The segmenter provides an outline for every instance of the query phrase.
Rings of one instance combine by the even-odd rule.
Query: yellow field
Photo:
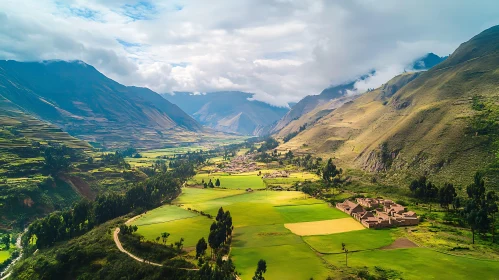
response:
[[[332,234],[353,231],[361,230],[365,229],[360,223],[356,221],[352,218],[343,218],[339,219],[327,220],[311,222],[291,223],[283,225],[292,232],[297,235],[303,236]]]

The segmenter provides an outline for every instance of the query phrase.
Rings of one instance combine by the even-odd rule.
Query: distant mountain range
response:
[[[497,138],[499,134],[497,130],[497,111],[499,111],[497,92],[499,85],[497,75],[499,68],[499,25],[481,33],[462,45],[443,62],[431,55],[422,63],[416,65],[426,66],[438,63],[427,71],[401,74],[377,89],[366,93],[353,100],[322,116],[318,121],[311,123],[293,138],[279,147],[280,149],[331,157],[346,168],[361,169],[371,172],[382,172],[397,182],[405,182],[422,174],[440,183],[449,182],[462,186],[467,185],[477,170],[484,172],[490,185],[496,185],[499,181],[496,173],[487,171],[496,170]]]
[[[67,62],[63,61],[28,62],[0,61],[0,96],[8,100],[22,110],[38,118],[54,124],[72,135],[81,139],[102,144],[108,147],[116,147],[125,145],[151,147],[160,147],[170,142],[192,141],[192,134],[202,130],[202,126],[177,106],[166,100],[156,93],[146,88],[124,86],[108,78],[99,72],[93,67],[80,61]]]
[[[307,96],[294,105],[287,114],[280,119],[270,131],[272,133],[278,133],[281,135],[297,131],[300,126],[311,121],[315,121],[322,116],[325,110],[333,110],[350,101],[356,98],[358,96],[351,96],[347,95],[347,91],[354,90],[355,81],[343,84],[324,89],[319,95],[311,95]],[[428,54],[415,60],[408,68],[413,71],[415,70],[419,71],[429,69],[448,58],[446,57],[440,57],[432,53],[428,53]],[[366,74],[360,78],[361,80],[370,76]],[[298,121],[303,115],[306,120]],[[317,111],[317,112],[307,116],[312,111]],[[316,109],[320,107],[320,111]]]
[[[256,136],[265,134],[271,125],[285,115],[289,109],[284,107],[276,107],[263,102],[249,99],[253,97],[253,94],[242,92],[214,92],[203,94],[197,94],[182,92],[177,92],[173,95],[169,94],[161,94],[164,98],[177,105],[183,110],[192,116],[202,124],[217,130],[233,133]]]

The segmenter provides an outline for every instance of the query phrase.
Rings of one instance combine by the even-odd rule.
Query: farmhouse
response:
[[[407,211],[405,207],[390,200],[386,200],[379,198],[374,199],[372,198],[357,198],[356,203],[346,199],[344,202],[336,204],[336,208],[350,215],[367,228],[382,228],[400,226],[409,226],[418,224],[419,220],[415,212],[411,211]],[[374,208],[375,210],[368,211],[363,207],[370,208]]]

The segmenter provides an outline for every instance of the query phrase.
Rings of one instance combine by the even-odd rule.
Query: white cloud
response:
[[[376,74],[355,84],[358,92],[380,85],[403,70],[402,66],[428,52],[446,55],[450,53],[461,43],[482,30],[499,22],[498,1],[461,1],[457,6],[453,0],[432,1],[428,0],[399,1],[395,0],[378,1],[350,0],[329,1],[323,0],[197,0],[152,1],[112,0],[5,0],[0,2],[0,58],[22,60],[61,59],[79,59],[91,64],[108,76],[127,85],[146,86],[158,92],[186,91],[203,92],[222,90],[239,90],[257,93],[255,98],[274,104],[284,105],[310,94],[317,94],[327,86],[352,80],[374,69]]]

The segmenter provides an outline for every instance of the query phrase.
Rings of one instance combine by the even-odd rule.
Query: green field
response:
[[[441,253],[425,248],[412,248],[408,249],[384,250],[367,251],[352,253],[348,257],[348,266],[359,268],[368,267],[372,272],[377,267],[386,270],[395,270],[401,274],[396,279],[463,279],[497,279],[499,274],[499,262],[495,261],[481,260],[464,257],[459,257]],[[340,267],[345,265],[345,258],[343,254],[323,256],[327,261],[332,264]]]
[[[260,176],[256,175],[246,175],[238,174],[230,175],[223,173],[217,173],[213,174],[197,174],[193,179],[189,181],[189,184],[193,184],[202,185],[203,179],[207,184],[210,178],[214,184],[217,178],[221,182],[220,188],[234,189],[239,189],[243,190],[248,188],[257,189],[263,189],[266,187],[263,181]]]
[[[243,194],[246,192],[242,190],[220,189],[210,189],[188,188],[183,188],[182,193],[175,201],[176,204],[190,203],[199,202],[203,202],[216,199],[236,195]]]
[[[231,252],[232,257],[236,266],[236,270],[241,274],[241,278],[245,280],[250,279],[254,274],[257,263],[259,259],[264,259],[267,263],[267,271],[265,274],[265,279],[312,279],[324,279],[331,274],[320,258],[314,253],[310,249],[307,245],[302,243],[289,245],[263,247],[245,248],[233,248]]]
[[[421,279],[423,274],[425,279],[471,279],[475,277],[482,279],[493,279],[493,275],[499,271],[499,262],[487,261],[448,255],[422,248],[379,250],[379,248],[392,244],[394,240],[406,234],[402,228],[379,230],[362,230],[326,235],[308,236],[300,237],[285,228],[284,224],[345,218],[349,216],[323,202],[296,191],[271,191],[265,190],[249,192],[231,189],[219,189],[183,188],[183,194],[172,203],[182,206],[164,206],[149,212],[135,222],[140,225],[138,233],[144,235],[147,240],[155,240],[163,231],[171,234],[167,243],[173,243],[183,237],[185,241],[185,248],[193,247],[201,237],[207,238],[212,220],[187,210],[189,208],[215,216],[220,207],[231,212],[234,227],[231,253],[236,269],[244,280],[251,279],[259,259],[266,260],[268,268],[265,279],[324,279],[330,276],[336,276],[366,268],[373,274],[386,274],[395,279]],[[342,243],[346,244],[349,251],[349,268],[345,270],[344,256],[341,252]]]
[[[179,207],[165,205],[148,212],[142,217],[134,221],[133,224],[138,226],[154,224],[161,223],[182,219],[189,218],[197,216],[197,214],[193,212],[188,211]]]
[[[389,245],[395,240],[394,233],[399,229],[391,229],[375,230],[371,229],[370,230],[354,231],[327,235],[307,236],[303,237],[304,241],[317,251],[321,253],[338,253],[342,252],[342,243],[346,244],[349,251],[369,250],[378,248]]]
[[[286,223],[292,223],[305,222],[326,220],[342,218],[346,218],[350,216],[342,212],[335,208],[330,207],[324,203],[318,204],[302,205],[284,206],[280,206],[275,208],[283,217]]]
[[[184,247],[194,247],[198,241],[202,237],[208,238],[207,237],[209,233],[209,229],[213,221],[203,216],[196,216],[189,218],[174,220],[167,222],[147,225],[139,226],[137,233],[143,235],[148,240],[154,241],[163,232],[171,233],[166,244],[173,243],[180,240],[180,238],[184,238]]]
[[[1,251],[0,252],[0,264],[2,263],[10,257],[10,251],[7,251],[3,250]]]

